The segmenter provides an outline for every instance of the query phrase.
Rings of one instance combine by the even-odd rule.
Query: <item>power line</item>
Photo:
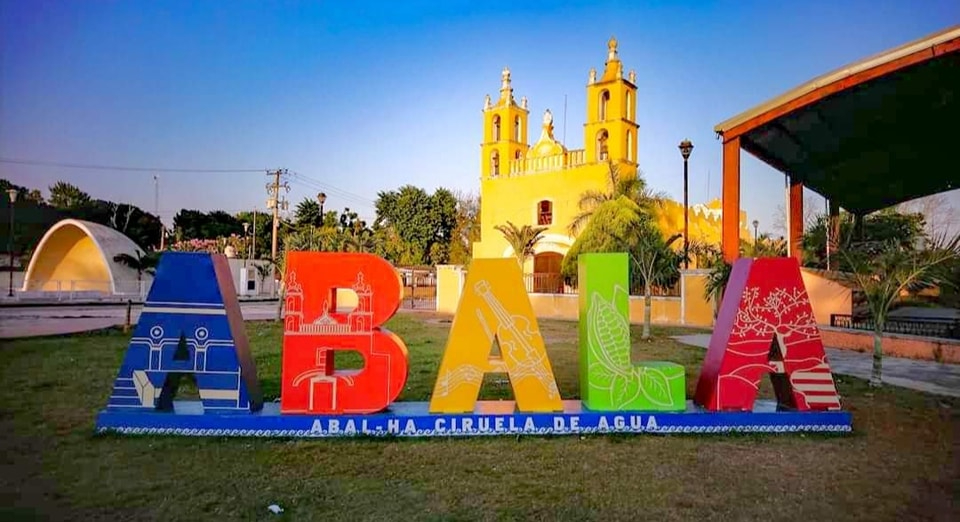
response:
[[[146,172],[168,172],[191,173],[257,173],[266,172],[270,169],[197,169],[146,167],[133,167],[110,165],[102,165],[31,160],[0,157],[0,163],[5,163],[38,166],[47,166],[65,168],[96,170],[131,171]]]
[[[326,192],[333,196],[339,197],[343,199],[364,205],[374,205],[374,201],[329,185],[314,181],[309,179],[305,179],[301,176],[293,180],[293,182],[305,187]]]
[[[291,172],[295,178],[298,178],[304,185],[312,185],[316,188],[327,190],[334,194],[347,199],[351,199],[373,205],[374,201],[365,197],[345,190],[313,178],[307,176],[298,172]]]

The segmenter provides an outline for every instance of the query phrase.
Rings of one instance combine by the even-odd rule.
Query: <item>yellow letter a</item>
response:
[[[475,259],[471,262],[463,292],[451,329],[429,408],[431,413],[458,413],[473,412],[484,376],[488,372],[503,372],[509,375],[517,405],[517,410],[524,412],[541,412],[562,411],[562,402],[532,307],[524,287],[518,264],[514,259]],[[501,357],[490,357],[494,339],[500,344]]]

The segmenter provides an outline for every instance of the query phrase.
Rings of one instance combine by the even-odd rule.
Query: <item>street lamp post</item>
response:
[[[324,192],[320,192],[317,197],[319,203],[320,215],[320,226],[322,226],[325,220],[324,213],[324,206],[327,196]]]
[[[757,220],[753,220],[752,223],[755,233],[755,239],[754,244],[755,246],[758,242],[758,229],[759,221]]]
[[[684,139],[679,145],[679,148],[684,161],[683,186],[684,210],[684,268],[689,269],[689,261],[688,214],[688,160],[692,152],[694,145],[688,139]]]
[[[8,297],[13,297],[13,281],[14,247],[13,236],[14,238],[14,206],[17,196],[17,190],[12,188],[7,191],[9,199],[9,232],[8,241],[9,263],[9,276]]]

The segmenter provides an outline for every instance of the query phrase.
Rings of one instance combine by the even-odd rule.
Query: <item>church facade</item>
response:
[[[540,123],[539,136],[533,144],[528,143],[529,115],[526,98],[514,99],[510,69],[503,69],[499,97],[494,101],[487,95],[483,111],[483,141],[481,145],[481,240],[473,244],[473,257],[513,257],[513,249],[496,227],[510,222],[519,227],[526,225],[547,227],[543,238],[535,247],[533,257],[525,262],[524,273],[559,274],[563,257],[575,241],[568,227],[580,210],[578,203],[584,191],[610,191],[610,164],[614,165],[622,177],[636,177],[638,169],[638,125],[636,121],[636,74],[632,70],[626,74],[618,54],[616,39],[610,38],[604,70],[599,75],[595,69],[590,70],[587,86],[587,114],[583,129],[583,149],[569,150],[555,138],[552,113],[547,109]],[[694,212],[691,206],[691,242],[701,236],[706,240],[719,239],[720,221],[717,212]],[[683,233],[682,203],[678,211],[668,201],[658,218],[664,234]],[[741,228],[745,223],[745,215],[741,212]],[[695,228],[705,233],[693,235]],[[679,230],[675,224],[679,213]]]

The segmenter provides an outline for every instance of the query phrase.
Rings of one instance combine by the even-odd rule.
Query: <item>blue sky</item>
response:
[[[372,218],[375,193],[410,183],[431,190],[438,187],[478,192],[483,96],[497,93],[501,68],[511,67],[515,96],[528,96],[533,123],[550,107],[560,137],[566,96],[566,146],[581,148],[587,75],[591,66],[602,70],[608,37],[617,36],[625,70],[636,69],[638,81],[639,162],[651,187],[682,198],[682,162],[676,144],[685,137],[696,144],[689,167],[692,203],[719,197],[721,147],[712,130],[715,124],[829,70],[960,22],[960,1],[880,1],[568,2],[366,1],[265,2],[243,1],[84,1],[0,0],[0,157],[81,164],[183,169],[290,169],[290,205],[323,189],[328,195],[327,208],[351,207]],[[160,173],[160,214],[168,225],[179,208],[241,210],[264,207],[266,175],[259,173],[170,173]],[[19,184],[44,188],[59,180],[71,181],[99,198],[131,202],[153,212],[154,184],[152,173],[73,169],[0,163],[0,175]],[[742,206],[763,230],[772,230],[783,198],[783,175],[744,154]]]

